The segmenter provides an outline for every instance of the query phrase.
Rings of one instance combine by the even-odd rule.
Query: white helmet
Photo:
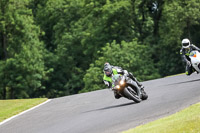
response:
[[[189,48],[190,44],[190,43],[189,39],[185,38],[187,39],[183,39],[182,42],[182,47],[185,48]]]

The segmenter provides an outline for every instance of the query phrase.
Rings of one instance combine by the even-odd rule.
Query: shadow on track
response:
[[[117,105],[110,106],[102,108],[97,109],[84,112],[82,113],[86,113],[96,111],[105,110],[115,108],[126,106],[136,104],[135,102],[131,102],[129,103],[128,103]]]
[[[174,83],[165,85],[166,86],[174,85],[187,83],[191,82],[195,82],[200,81],[200,79],[198,79],[189,81]]]

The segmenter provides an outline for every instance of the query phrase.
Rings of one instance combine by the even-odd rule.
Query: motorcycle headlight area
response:
[[[118,85],[115,87],[118,89],[120,89],[120,86]]]
[[[120,83],[120,85],[123,85],[124,83],[125,82],[121,80]]]

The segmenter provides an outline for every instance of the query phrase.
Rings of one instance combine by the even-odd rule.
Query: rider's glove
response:
[[[109,88],[109,90],[114,91],[114,87],[110,87],[112,88]]]

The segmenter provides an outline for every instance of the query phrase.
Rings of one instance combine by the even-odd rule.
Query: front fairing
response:
[[[200,54],[196,49],[195,51],[191,51],[189,57],[190,57],[191,63],[193,67],[196,71],[200,72]]]
[[[123,85],[119,83],[121,82],[119,81],[124,81],[124,76],[119,74],[117,74],[113,76],[112,79],[112,87],[113,87],[115,91],[120,92],[118,93],[123,92],[121,91],[125,88],[123,87],[126,87],[126,83],[125,81]],[[117,88],[118,85],[120,88]]]
[[[130,78],[128,77],[126,77],[126,83],[130,85],[132,85],[136,87],[138,87],[137,83]]]
[[[121,75],[119,74],[115,74],[114,76],[113,74],[112,81],[112,87],[119,85],[119,81],[121,80]]]

